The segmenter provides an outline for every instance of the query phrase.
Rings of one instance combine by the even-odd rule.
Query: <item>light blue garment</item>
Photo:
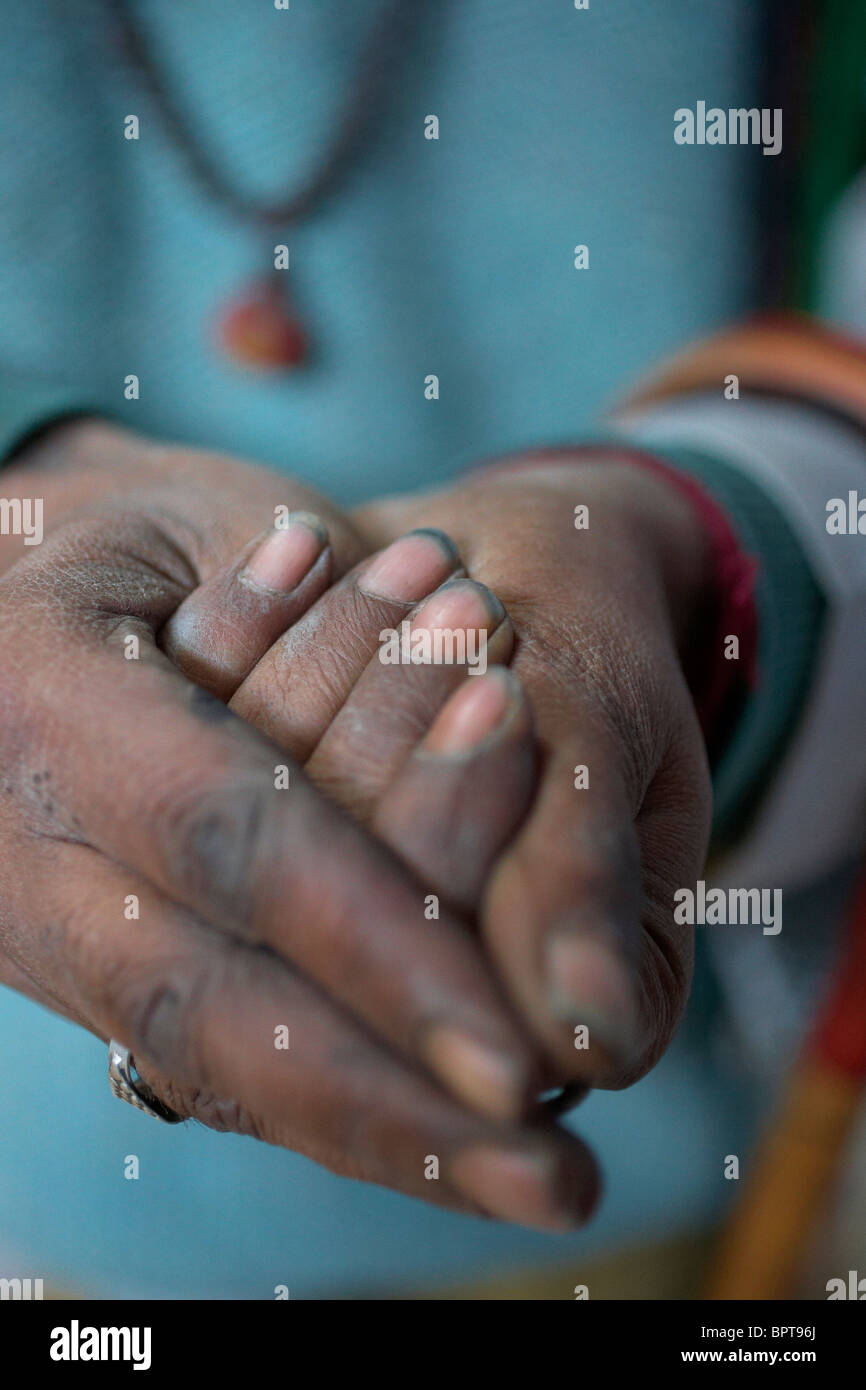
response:
[[[273,461],[347,501],[448,477],[485,454],[579,437],[602,405],[657,356],[741,313],[748,304],[752,259],[751,189],[757,150],[675,146],[673,111],[701,99],[725,107],[755,104],[755,7],[746,0],[622,0],[577,12],[568,0],[419,0],[420,25],[390,85],[383,131],[321,215],[289,233],[292,286],[316,344],[312,366],[277,380],[243,375],[211,349],[207,325],[270,259],[275,236],[256,239],[198,192],[137,81],[111,54],[99,0],[51,1],[6,13],[0,67],[3,212],[0,221],[0,360],[65,378],[134,428]],[[17,1249],[28,1273],[106,1294],[271,1297],[281,1283],[294,1295],[440,1279],[554,1260],[599,1243],[689,1225],[723,1201],[722,1159],[741,1140],[743,1120],[706,1058],[684,1038],[653,1075],[627,1095],[593,1095],[578,1118],[606,1168],[609,1195],[600,1220],[584,1237],[552,1239],[446,1214],[380,1190],[337,1179],[304,1160],[241,1138],[160,1127],[110,1098],[100,1044],[5,991],[0,994],[0,1249]],[[377,5],[346,0],[296,0],[285,13],[260,0],[150,0],[136,5],[209,146],[249,189],[277,197],[315,162]],[[124,1155],[139,1155],[141,1179],[123,1180]],[[126,374],[140,376],[141,400],[123,400]],[[126,115],[140,115],[141,140],[123,140]],[[590,269],[573,269],[575,245],[589,245]],[[426,115],[439,115],[440,140],[423,139]],[[424,399],[424,378],[439,375],[440,400]]]
[[[575,438],[610,397],[657,356],[737,315],[746,305],[752,262],[749,190],[762,156],[753,148],[676,146],[673,111],[704,97],[723,106],[749,104],[758,96],[751,55],[755,8],[746,1],[628,0],[577,11],[565,0],[420,0],[414,42],[392,79],[382,134],[319,218],[288,233],[291,284],[315,343],[315,365],[276,381],[241,374],[211,349],[209,327],[228,302],[271,262],[275,238],[240,228],[198,192],[134,75],[110,62],[100,0],[49,1],[7,15],[0,61],[3,215],[0,219],[0,359],[75,379],[133,426],[270,460],[349,500],[446,476],[484,455],[533,442]],[[261,1],[151,0],[137,5],[210,148],[246,188],[279,196],[316,162],[378,2],[298,0],[284,13]],[[141,377],[141,401],[122,398],[126,373]],[[123,119],[140,116],[141,140],[123,139]],[[590,270],[574,270],[573,247],[589,245]],[[425,115],[440,117],[439,142],[423,139]],[[440,376],[440,400],[424,400],[424,377]]]
[[[387,1191],[333,1176],[306,1159],[240,1136],[216,1134],[196,1125],[167,1127],[114,1100],[107,1087],[107,1049],[89,1035],[0,988],[2,1059],[0,1083],[0,1264],[4,1249],[21,1252],[1,1274],[36,1277],[103,1297],[273,1298],[276,1285],[287,1285],[291,1298],[463,1280],[478,1274],[565,1262],[606,1243],[631,1244],[640,1235],[679,1232],[710,1216],[731,1192],[723,1174],[723,1155],[742,1152],[748,1134],[741,1102],[693,1047],[677,1044],[652,1075],[625,1095],[596,1093],[574,1115],[572,1125],[590,1140],[602,1164],[609,1193],[595,1222],[585,1233],[555,1237],[458,1216]],[[123,1177],[129,1155],[139,1158],[139,1179]]]

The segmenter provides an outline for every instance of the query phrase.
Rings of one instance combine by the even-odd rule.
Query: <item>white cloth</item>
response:
[[[747,473],[781,509],[799,541],[829,604],[826,632],[806,708],[784,760],[770,784],[749,835],[720,864],[714,881],[740,885],[754,883],[794,888],[814,880],[863,846],[866,832],[866,535],[831,535],[827,529],[827,502],[833,498],[847,499],[851,489],[866,498],[866,439],[857,429],[798,402],[751,398],[727,401],[720,395],[687,397],[620,417],[617,428],[637,444],[661,449],[666,445],[703,449]]]

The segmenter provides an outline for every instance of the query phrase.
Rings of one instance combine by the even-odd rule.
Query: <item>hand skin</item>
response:
[[[540,795],[524,832],[500,861],[477,854],[477,827],[503,815],[495,796],[480,797],[479,768],[455,794],[450,816],[433,815],[427,793],[403,803],[391,788],[416,738],[462,676],[451,668],[382,667],[375,654],[379,630],[413,614],[414,591],[382,599],[367,559],[322,595],[258,659],[244,681],[222,691],[234,709],[305,763],[310,775],[389,842],[444,898],[481,917],[483,930],[508,987],[545,1046],[555,1079],[624,1086],[645,1072],[665,1047],[687,997],[692,941],[672,924],[673,889],[695,879],[704,857],[711,808],[704,747],[678,657],[701,619],[707,565],[702,531],[689,503],[664,480],[622,457],[559,454],[497,465],[442,493],[375,503],[357,514],[358,525],[378,544],[393,542],[385,556],[419,543],[404,531],[421,525],[450,531],[469,570],[507,598],[517,632],[517,665],[534,697],[547,754]],[[494,660],[510,660],[516,633],[507,614],[488,638]],[[591,529],[576,532],[572,520],[577,500],[590,505]],[[590,768],[590,787],[574,789],[574,767]],[[493,843],[502,854],[523,813]],[[589,1028],[589,1047],[574,1047],[574,1028]],[[482,586],[451,582],[440,593]]]
[[[692,935],[673,921],[673,891],[699,877],[709,837],[711,794],[704,744],[680,662],[681,651],[700,633],[708,566],[702,531],[689,503],[663,479],[612,451],[589,455],[564,450],[498,462],[441,491],[374,502],[353,515],[372,545],[381,546],[413,526],[439,527],[452,537],[470,574],[493,590],[506,606],[514,628],[516,652],[512,665],[532,700],[544,760],[540,787],[529,818],[487,882],[480,911],[482,936],[510,995],[563,1076],[609,1087],[626,1086],[644,1074],[664,1052],[684,1008],[692,975]],[[589,505],[589,529],[574,529],[574,508]],[[589,787],[575,789],[575,767],[589,768]],[[589,1028],[590,1048],[577,1048],[579,1025]]]
[[[304,765],[312,781],[378,835],[414,872],[427,890],[474,924],[487,876],[527,814],[535,785],[537,759],[528,703],[518,681],[500,665],[511,657],[514,636],[510,620],[493,593],[466,577],[457,549],[445,534],[424,529],[405,535],[361,563],[302,611],[287,615],[287,595],[271,585],[293,569],[297,543],[288,529],[271,536],[265,544],[267,589],[250,546],[208,582],[192,591],[162,630],[159,638],[176,663]],[[392,664],[379,661],[383,632],[405,622],[411,628],[465,630],[467,638],[485,630],[487,677],[465,664]],[[544,1103],[547,1113],[577,1104],[587,1087],[576,1084]],[[542,1059],[537,1081],[546,1089],[558,1088],[557,1076]],[[452,719],[458,733],[442,743],[442,728]]]
[[[363,561],[299,613],[296,609],[274,641],[287,601],[280,591],[256,589],[261,605],[250,615],[250,547],[221,574],[192,592],[161,631],[160,641],[179,665],[304,765],[312,781],[394,849],[432,893],[472,920],[491,867],[521,823],[532,801],[536,760],[528,704],[517,680],[500,664],[512,656],[512,624],[493,593],[467,578],[455,546],[443,533],[420,530],[398,538],[393,545]],[[407,620],[411,627],[485,634],[485,663],[494,682],[462,663],[409,665],[380,662],[381,635]],[[449,757],[429,756],[451,714],[462,732]],[[284,531],[268,543],[268,569],[279,576],[280,564],[271,564],[276,551],[291,570],[292,538]]]
[[[585,1216],[598,1189],[593,1164],[584,1147],[540,1123],[521,1122],[535,1078],[535,1055],[461,920],[444,909],[433,937],[423,918],[423,885],[378,841],[317,792],[293,766],[290,796],[275,791],[274,766],[288,761],[279,749],[182,675],[154,639],[191,591],[226,566],[251,535],[268,530],[276,505],[320,513],[336,541],[303,600],[354,561],[364,547],[352,525],[305,487],[237,460],[164,447],[94,421],[60,426],[25,450],[4,474],[4,495],[44,498],[45,541],[31,549],[8,537],[0,554],[0,978],[106,1038],[123,1040],[169,1103],[217,1128],[235,1129],[303,1152],[328,1166],[431,1199],[559,1229]],[[442,1181],[424,1181],[424,1159],[439,1155]],[[276,1050],[274,1029],[290,1026],[290,1050]],[[130,634],[140,639],[138,658],[126,660]],[[131,894],[138,899],[138,918],[123,915]],[[486,1115],[470,1108],[484,1094]]]

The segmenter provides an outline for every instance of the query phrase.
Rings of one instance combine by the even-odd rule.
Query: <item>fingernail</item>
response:
[[[521,687],[516,678],[506,668],[496,667],[476,680],[465,682],[446,703],[437,716],[419,750],[425,754],[451,756],[468,752],[475,748],[507,722],[509,717],[519,705]]]
[[[554,1157],[539,1153],[524,1153],[489,1147],[477,1147],[458,1154],[449,1167],[449,1178],[472,1200],[489,1214],[507,1221],[556,1232],[565,1232],[580,1224],[582,1213],[565,1205],[560,1192],[560,1166]]]
[[[499,626],[506,616],[504,607],[494,593],[481,584],[471,580],[462,578],[452,580],[442,585],[425,601],[411,617],[412,630],[461,629],[468,628],[492,632]]]
[[[637,1017],[634,987],[627,967],[611,950],[595,941],[560,932],[548,938],[545,949],[548,975],[548,1004],[554,1016],[573,1025],[586,1025],[590,1055],[594,1043],[619,1062],[626,1062],[632,1055],[637,1043]]]
[[[328,543],[328,532],[319,518],[307,512],[290,512],[284,525],[269,532],[247,562],[239,577],[253,586],[277,592],[288,593],[296,587],[310,570]]]
[[[453,544],[444,533],[430,529],[419,529],[401,537],[373,559],[358,579],[357,589],[370,596],[402,602],[416,602],[436,588],[459,566],[459,556]]]
[[[520,1067],[506,1056],[452,1025],[436,1025],[429,1034],[424,1051],[428,1063],[452,1093],[457,1095],[473,1109],[499,1120],[512,1120],[521,1116],[526,1108],[527,1080]]]

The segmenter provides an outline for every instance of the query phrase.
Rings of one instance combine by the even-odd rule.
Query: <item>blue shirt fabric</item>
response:
[[[724,107],[757,101],[753,8],[744,0],[722,0],[709,11],[686,0],[602,4],[577,12],[567,0],[421,0],[410,42],[388,85],[379,134],[318,216],[278,236],[241,227],[198,189],[137,78],[119,59],[100,0],[49,1],[8,16],[0,65],[4,212],[0,222],[0,361],[71,380],[134,428],[270,460],[348,501],[449,476],[484,455],[532,443],[574,438],[623,385],[657,356],[737,315],[747,305],[753,264],[750,191],[761,152],[751,148],[677,146],[673,111],[706,95]],[[321,152],[380,0],[298,0],[285,12],[258,0],[215,6],[207,0],[130,0],[209,149],[238,186],[274,199],[297,186]],[[307,370],[273,378],[240,372],[212,348],[212,325],[226,305],[272,262],[274,243],[290,246],[292,290],[312,337],[315,357]],[[124,401],[122,380],[130,372],[141,378],[140,401]],[[574,245],[589,245],[590,270],[573,269]],[[124,140],[124,116],[139,114],[141,138]],[[424,140],[424,117],[439,115],[440,140]],[[424,399],[424,378],[440,375],[440,400]]]
[[[758,104],[755,7],[744,0],[593,3],[580,12],[567,0],[447,0],[417,4],[418,21],[388,84],[381,128],[331,200],[305,224],[271,236],[240,226],[196,186],[136,77],[119,56],[100,0],[50,1],[8,14],[0,57],[0,153],[4,202],[0,225],[0,361],[63,379],[132,428],[262,459],[299,474],[345,502],[447,478],[481,457],[531,444],[574,440],[627,381],[658,356],[747,309],[754,267],[752,190],[759,150],[676,146],[673,111],[701,99],[725,107]],[[556,1239],[457,1216],[331,1175],[296,1155],[196,1127],[162,1128],[109,1096],[102,1045],[5,990],[0,1005],[0,1250],[17,1250],[25,1273],[105,1296],[270,1297],[281,1283],[295,1296],[469,1276],[521,1262],[541,1263],[701,1220],[725,1199],[721,1160],[744,1137],[744,1109],[707,1053],[698,1019],[652,1076],[626,1095],[593,1095],[574,1120],[603,1161],[610,1196],[588,1233]],[[209,148],[240,187],[274,199],[296,186],[321,152],[379,3],[297,0],[284,12],[262,1],[141,0],[133,5]],[[272,378],[239,371],[213,348],[212,323],[229,301],[271,263],[276,241],[290,244],[292,290],[314,341],[314,360],[300,371]],[[123,399],[126,374],[141,378],[140,400]],[[123,139],[126,115],[140,116],[141,139]],[[140,1157],[140,1179],[123,1179],[125,1155]],[[424,140],[426,115],[440,117],[440,140]],[[574,245],[589,246],[589,270],[574,269]],[[439,375],[440,400],[425,400],[424,378]]]

